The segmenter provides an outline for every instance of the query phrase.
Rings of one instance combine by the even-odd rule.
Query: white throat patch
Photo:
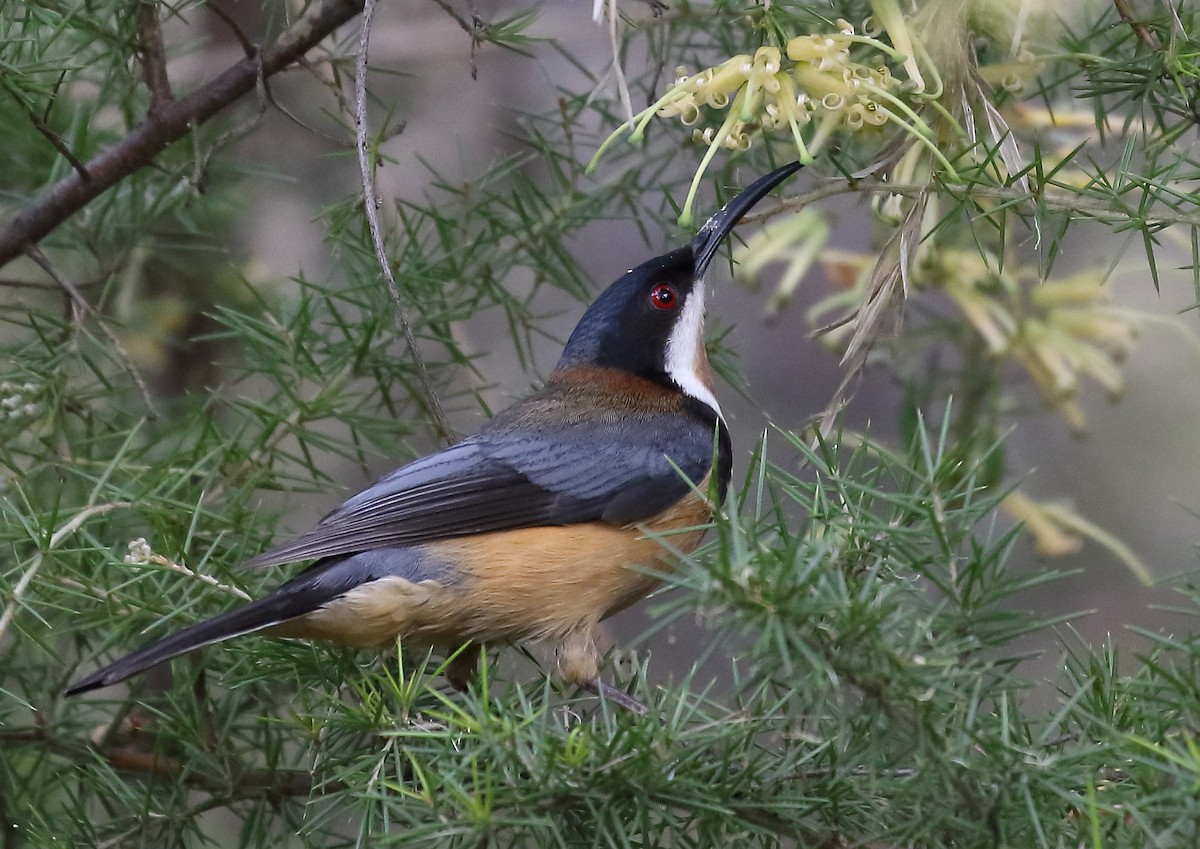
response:
[[[667,341],[665,363],[667,375],[689,396],[711,407],[718,417],[724,420],[718,401],[699,370],[706,361],[704,351],[705,283],[700,279],[691,291]]]

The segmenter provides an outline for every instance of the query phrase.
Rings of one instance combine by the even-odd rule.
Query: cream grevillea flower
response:
[[[907,100],[929,97],[914,54],[917,50],[894,0],[874,0],[872,6],[893,45],[872,36],[859,34],[849,22],[838,19],[835,31],[798,35],[781,46],[762,46],[752,54],[741,54],[693,74],[679,67],[674,82],[658,100],[609,136],[596,153],[590,168],[615,139],[628,132],[631,141],[639,142],[652,118],[676,118],[693,129],[692,138],[706,148],[691,184],[680,218],[681,226],[691,226],[691,212],[699,184],[714,156],[722,149],[734,151],[749,149],[755,137],[765,134],[789,135],[802,161],[810,163],[835,133],[850,134],[876,131],[890,124],[910,134],[929,150],[951,175],[953,167],[933,142],[933,132]],[[904,79],[894,75],[889,63],[903,69]],[[909,53],[896,49],[902,43]]]
[[[1141,329],[1152,319],[1147,315],[1112,304],[1112,284],[1102,269],[1090,269],[1064,278],[1040,279],[1035,269],[1008,262],[1001,265],[995,257],[974,250],[938,249],[926,248],[912,269],[908,282],[914,290],[940,291],[951,299],[967,325],[978,335],[990,357],[1018,364],[1028,375],[1046,406],[1063,416],[1074,431],[1083,431],[1087,424],[1077,398],[1081,384],[1090,380],[1115,397],[1124,390],[1124,379],[1119,366],[1134,348]],[[873,256],[823,250],[821,257],[827,265],[831,261],[857,279],[853,286],[828,297],[813,307],[808,318],[815,324],[831,323],[846,332],[839,317],[862,300],[861,289],[874,262]],[[830,342],[840,338],[838,332],[831,332]]]
[[[1063,415],[1075,431],[1083,430],[1087,425],[1075,396],[1082,380],[1094,381],[1115,397],[1123,391],[1124,381],[1119,366],[1133,348],[1146,316],[1111,304],[1111,283],[1099,268],[1063,278],[1039,280],[1034,270],[1010,266],[1000,273],[998,264],[970,251],[940,251],[934,265],[923,270],[921,283],[945,290],[984,341],[991,356],[1017,361],[1032,379],[1045,403]]]

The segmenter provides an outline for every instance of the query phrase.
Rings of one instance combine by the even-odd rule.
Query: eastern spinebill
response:
[[[540,639],[555,640],[561,677],[636,711],[641,703],[600,681],[594,633],[600,621],[646,596],[659,582],[654,574],[668,567],[666,543],[680,553],[696,548],[715,509],[710,493],[723,500],[731,475],[731,447],[704,346],[705,273],[725,236],[762,197],[801,167],[798,162],[777,169],[746,188],[707,221],[688,245],[646,262],[617,279],[584,313],[544,387],[491,419],[479,432],[440,452],[407,464],[345,501],[308,532],[249,561],[253,567],[316,561],[264,597],[151,643],[72,684],[67,696],[111,685],[186,652],[244,634],[326,639],[354,646],[385,646],[400,638],[452,652],[468,643]],[[472,649],[446,670],[453,684],[467,685],[478,653]]]

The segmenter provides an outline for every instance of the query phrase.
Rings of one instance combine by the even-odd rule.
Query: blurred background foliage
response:
[[[355,72],[361,16],[136,168],[0,270],[0,846],[433,846],[1188,847],[1200,841],[1200,663],[1194,562],[1197,392],[1194,308],[1200,295],[1200,212],[1196,200],[1200,13],[1190,4],[1127,0],[1048,4],[1024,0],[817,0],[528,3],[441,0],[382,4],[371,29],[367,135],[386,254],[438,403],[424,385],[376,262],[354,152]],[[740,229],[729,263],[717,268],[709,334],[737,447],[735,489],[703,548],[681,562],[666,591],[614,620],[609,673],[653,707],[647,718],[614,713],[548,679],[538,647],[493,650],[470,694],[448,693],[433,659],[409,645],[383,655],[247,637],[79,701],[59,698],[67,681],[153,636],[219,611],[281,579],[238,566],[278,536],[303,528],[353,488],[441,443],[434,407],[462,434],[546,376],[582,305],[628,267],[687,238],[691,224],[766,169],[799,156],[810,166]],[[33,0],[0,4],[0,241],[29,209],[182,98],[320,9],[354,3]]]

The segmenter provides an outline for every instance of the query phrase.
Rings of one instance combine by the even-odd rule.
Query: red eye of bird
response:
[[[672,310],[677,306],[678,300],[678,296],[675,287],[664,283],[654,286],[649,295],[651,305],[657,309],[662,310]]]

